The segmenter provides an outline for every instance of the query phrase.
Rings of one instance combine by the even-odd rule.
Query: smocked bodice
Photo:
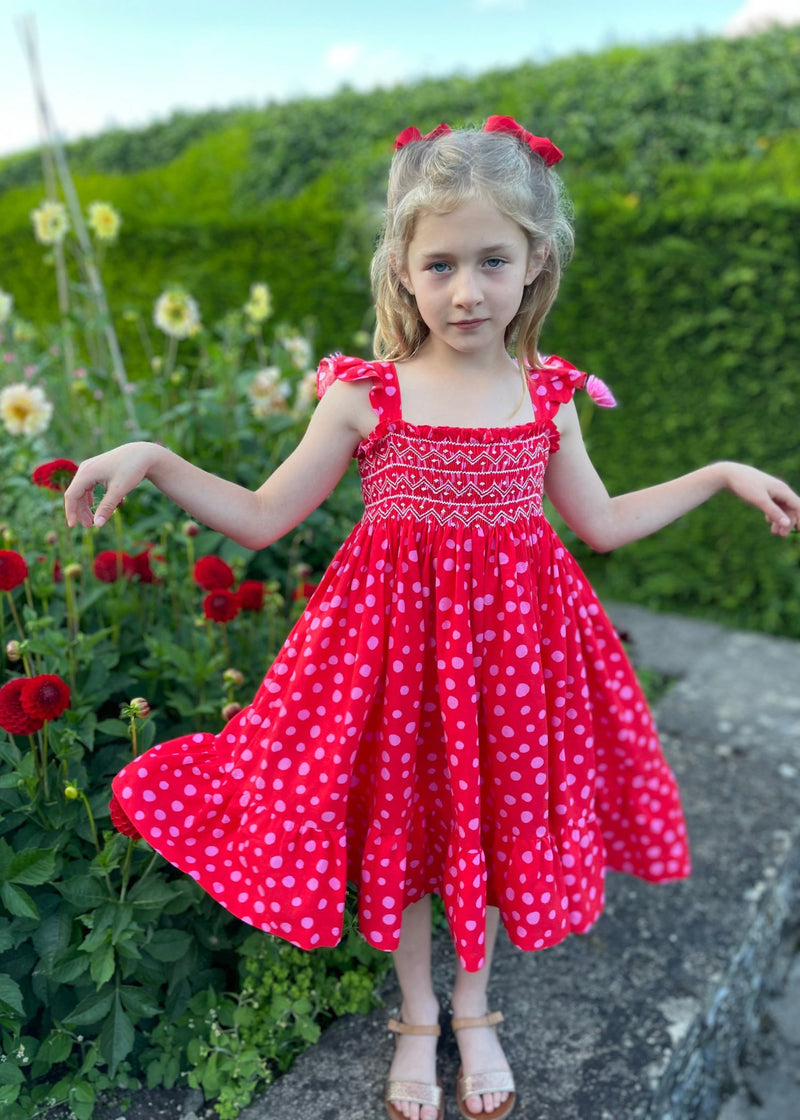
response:
[[[512,524],[542,516],[543,482],[549,455],[558,436],[552,423],[529,423],[510,428],[468,429],[414,425],[401,420],[380,425],[359,450],[358,459],[365,508],[364,519],[370,521],[403,518],[467,526]]]

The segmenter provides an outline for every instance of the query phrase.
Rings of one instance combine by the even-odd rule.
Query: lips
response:
[[[466,330],[479,328],[486,320],[484,319],[472,319],[468,320],[455,321],[452,325],[459,329]]]

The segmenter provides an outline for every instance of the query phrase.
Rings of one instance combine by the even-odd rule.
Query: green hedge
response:
[[[372,324],[366,269],[379,223],[391,138],[403,125],[474,122],[495,111],[507,112],[555,139],[566,152],[563,175],[576,201],[577,252],[542,343],[611,381],[623,404],[617,414],[594,416],[588,438],[599,468],[612,491],[645,485],[716,457],[739,457],[796,480],[800,475],[793,408],[800,351],[796,310],[799,146],[800,32],[775,30],[746,40],[700,40],[650,48],[615,48],[601,54],[364,94],[346,90],[332,98],[173,119],[135,133],[113,133],[69,148],[82,199],[106,198],[122,209],[125,223],[119,245],[109,252],[104,270],[114,308],[132,306],[149,316],[153,301],[168,281],[180,281],[199,299],[206,322],[242,302],[252,281],[265,278],[273,289],[278,317],[303,325],[321,352],[354,349],[353,334]],[[796,635],[800,622],[796,546],[766,537],[758,515],[722,498],[661,534],[610,557],[596,558],[572,541],[602,592],[664,608],[697,611],[740,624]],[[41,323],[52,318],[53,280],[32,244],[27,214],[42,196],[35,165],[19,158],[0,163],[0,258],[5,263],[0,285],[13,291],[21,314]],[[119,320],[123,341],[133,341],[131,326]]]

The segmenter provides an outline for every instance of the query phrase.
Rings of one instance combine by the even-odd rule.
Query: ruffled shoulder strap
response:
[[[616,401],[608,386],[598,377],[586,374],[564,359],[556,355],[541,358],[541,364],[536,368],[528,367],[528,374],[531,387],[531,393],[538,416],[545,419],[553,419],[561,404],[571,400],[576,390],[583,388],[599,407],[616,407]]]
[[[371,379],[373,384],[370,390],[370,401],[374,410],[380,419],[390,421],[400,418],[400,397],[396,371],[392,362],[371,361],[336,353],[322,359],[319,364],[317,374],[317,393],[319,400],[336,380],[351,381]]]

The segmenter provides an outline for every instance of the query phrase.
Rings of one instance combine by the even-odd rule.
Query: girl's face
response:
[[[408,247],[406,268],[399,273],[405,288],[415,297],[420,315],[430,331],[426,349],[445,347],[453,352],[497,358],[505,351],[505,330],[519,309],[525,285],[531,282],[542,268],[542,261],[530,253],[526,235],[517,223],[503,215],[491,203],[475,198],[466,201],[448,213],[425,213],[417,221],[415,231]]]

